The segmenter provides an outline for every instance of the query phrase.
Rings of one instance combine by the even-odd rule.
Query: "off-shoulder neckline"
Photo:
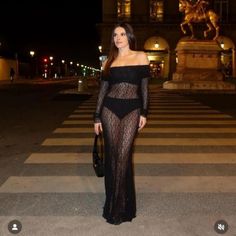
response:
[[[110,69],[114,68],[118,68],[129,67],[141,67],[148,66],[149,68],[149,64],[144,64],[146,65],[130,65],[118,66],[114,66],[110,67]]]

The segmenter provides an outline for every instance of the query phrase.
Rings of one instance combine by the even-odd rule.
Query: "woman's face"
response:
[[[121,27],[116,27],[118,28],[115,28],[113,36],[114,41],[115,45],[118,49],[123,48],[129,46],[128,40],[125,29]]]

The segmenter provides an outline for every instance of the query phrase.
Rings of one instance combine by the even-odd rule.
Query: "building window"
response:
[[[220,18],[220,22],[228,22],[229,8],[228,0],[215,0],[214,3],[214,8],[216,12],[219,16]]]
[[[131,14],[131,0],[118,0],[117,3],[117,12],[118,18],[130,18]]]
[[[161,0],[150,0],[150,20],[153,21],[159,22],[163,22],[164,10],[164,6],[163,8],[164,3],[163,2],[165,1]]]

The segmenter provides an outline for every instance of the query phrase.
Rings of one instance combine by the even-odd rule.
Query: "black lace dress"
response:
[[[102,77],[97,103],[95,115],[95,123],[102,122],[105,151],[105,188],[106,198],[104,207],[103,216],[110,224],[119,224],[126,221],[131,221],[136,215],[136,204],[134,180],[133,166],[132,157],[134,140],[137,134],[138,127],[139,123],[140,115],[145,116],[147,115],[148,102],[148,79],[150,76],[149,69],[149,65],[133,65],[127,66],[111,67],[109,77]]]

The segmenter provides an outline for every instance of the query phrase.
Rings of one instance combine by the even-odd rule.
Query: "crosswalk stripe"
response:
[[[168,115],[164,114],[152,114],[154,115],[149,115],[149,118],[232,118],[232,116],[225,114],[172,114]],[[84,118],[79,114],[73,114],[68,117],[69,118]],[[88,114],[87,118],[91,118],[93,116],[89,115]],[[83,117],[86,118],[86,116]]]
[[[191,145],[198,146],[210,146],[214,145],[221,146],[232,146],[236,145],[236,139],[230,138],[178,138],[137,138],[135,142],[135,145],[139,145],[143,146],[150,145],[157,145],[155,146],[162,145],[166,146],[169,145],[176,145],[187,146]],[[44,146],[76,146],[91,145],[92,147],[93,142],[93,138],[49,138],[44,140],[45,141],[41,144]]]
[[[200,109],[194,110],[189,110],[191,109],[185,110],[166,110],[156,109],[154,110],[158,112],[156,113],[161,113],[159,114],[166,113],[174,114],[183,113],[190,114],[195,113],[193,114],[197,113],[198,114],[202,113],[206,114],[204,113],[209,114],[223,114],[219,111],[213,110],[204,109],[206,110],[198,110]]]
[[[134,163],[140,163],[145,164],[149,163],[158,164],[231,164],[229,163],[234,164],[236,163],[236,154],[234,153],[134,153]]]
[[[94,131],[93,127],[89,128],[59,128],[55,129],[53,133],[94,133]]]
[[[133,160],[134,164],[236,164],[236,153],[134,153]],[[32,153],[26,160],[24,163],[29,164],[59,164],[63,163],[78,164],[83,164],[92,163],[92,153]]]
[[[26,160],[24,163],[38,164],[41,163],[47,164],[52,163],[58,163],[56,164],[63,163],[91,163],[92,161],[92,153],[32,153]]]
[[[161,113],[159,114],[166,113],[174,114],[183,113],[189,114],[194,113],[198,113],[196,114],[200,113],[215,114],[223,114],[220,111],[207,109],[203,110],[198,109],[196,110],[189,110],[191,109],[184,110],[186,109],[180,110],[174,110],[170,109],[172,110],[155,109],[156,113]],[[80,110],[76,110],[72,113],[75,114],[80,114],[82,116],[88,116],[88,114],[81,114]],[[152,109],[151,110],[152,112]],[[150,113],[150,110],[149,111]]]
[[[150,106],[152,106],[154,104],[166,104],[166,105],[170,104],[175,105],[175,104],[179,105],[177,104],[184,105],[202,105],[202,103],[200,102],[194,101],[184,100],[180,101],[171,99],[172,100],[167,101],[169,100],[162,100],[164,99],[157,100],[153,99],[152,101],[151,99]]]
[[[172,110],[172,112],[176,110],[177,109],[185,109],[187,111],[190,109],[200,110],[201,109],[206,109],[210,111],[211,111],[211,108],[206,106],[187,106],[189,107],[185,106],[169,106],[163,105],[159,105],[155,107],[150,107],[149,110],[150,111],[154,110],[159,111],[165,109],[165,110],[169,110],[171,112]],[[79,109],[74,110],[74,113],[80,113],[87,112],[94,113],[95,111],[95,109],[86,109],[82,108],[84,109],[79,108]]]
[[[230,127],[232,128],[218,128],[220,127],[212,128],[185,128],[181,127],[165,128],[148,128],[146,127],[139,132],[144,134],[149,133],[193,133],[236,133],[236,128]],[[93,127],[89,128],[77,128],[73,127],[75,128],[58,128],[54,130],[54,133],[94,133],[94,129]]]
[[[220,125],[227,124],[236,124],[236,120],[149,120],[147,124],[216,124]],[[93,120],[65,120],[62,124],[68,125],[77,124],[82,124],[93,125]]]
[[[200,109],[204,108],[211,109],[211,108],[207,106],[202,106],[204,105],[200,106],[200,105],[195,106],[191,105],[192,106],[174,105],[176,106],[168,105],[158,105],[154,107],[150,107],[152,108],[156,108],[154,109],[161,108],[166,108],[170,109],[175,108],[177,109],[178,107],[178,109],[183,108],[183,109],[192,108],[196,108]],[[84,109],[79,108],[74,111],[76,112],[90,112],[88,111],[94,112],[94,109],[88,108],[89,109],[82,108]]]
[[[165,114],[150,114],[149,117],[154,118],[159,118],[157,117],[164,118],[195,118],[193,117],[200,118],[232,118],[232,116],[224,114],[167,114],[169,115]]]
[[[81,110],[85,109],[89,109],[94,110],[96,109],[96,106],[82,105],[84,106],[80,105],[82,106],[78,106],[77,109],[83,109]]]
[[[236,133],[236,128],[230,127],[232,128],[221,128],[217,127],[215,128],[211,128],[205,127],[207,128],[186,128],[182,127],[164,128],[148,128],[146,127],[139,132],[141,133],[178,133],[205,133],[203,134],[212,133]],[[93,129],[92,130],[93,132]]]
[[[234,119],[230,120],[150,120],[149,119],[148,124],[217,124],[221,125],[226,124],[236,124],[236,120],[232,120]]]
[[[87,108],[77,108],[79,109],[75,110],[75,112],[81,112],[79,113],[88,112],[94,113],[95,111],[95,109]]]
[[[170,104],[159,104],[150,106],[152,108],[165,108],[163,107],[168,108],[206,108],[211,109],[211,107],[205,105],[191,104],[188,105],[188,104],[183,105],[179,104],[174,105]]]
[[[149,96],[149,101],[150,99],[151,104],[154,103],[160,103],[158,102],[166,103],[170,103],[168,102],[173,103],[171,102],[178,103],[194,103],[203,104],[200,102],[198,102],[192,99],[193,100],[189,99],[185,99],[175,98],[177,99],[169,98],[169,99],[167,98],[163,99],[163,97],[159,98],[154,98],[156,97]],[[87,101],[79,105],[78,107],[87,105],[92,106],[96,106],[96,101],[98,100],[93,100],[95,101],[91,101],[89,102]]]
[[[90,119],[94,118],[93,117],[92,113],[91,115],[85,114],[73,114],[67,117],[70,118],[79,118]]]
[[[90,120],[86,121],[88,120],[67,120],[62,123],[63,124],[91,124],[92,126],[93,122],[94,121]]]
[[[199,192],[208,193],[236,193],[236,176],[172,176],[135,176],[136,193],[172,193],[176,192],[183,193],[201,193]],[[0,193],[68,193],[66,192],[75,193],[104,193],[104,179],[91,176],[30,176],[26,177],[22,176],[10,176],[7,180],[0,188]]]

